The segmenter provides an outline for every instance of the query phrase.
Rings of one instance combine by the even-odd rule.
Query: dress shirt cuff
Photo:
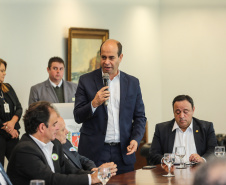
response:
[[[91,185],[91,176],[92,175],[88,174],[89,185]]]
[[[206,159],[202,157],[202,158],[206,164]]]
[[[94,111],[97,109],[93,107],[92,103],[91,101],[91,105],[92,113],[96,112]]]

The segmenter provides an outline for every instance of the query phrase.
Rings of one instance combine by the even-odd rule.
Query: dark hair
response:
[[[122,53],[122,44],[118,41],[116,41],[116,42],[118,49],[118,53],[117,51],[118,54],[118,58]],[[101,54],[101,49],[103,45],[106,41],[109,41],[107,40],[103,42],[100,47],[100,56]]]
[[[48,64],[48,68],[50,69],[53,62],[55,62],[62,63],[65,67],[65,64],[62,58],[58,57],[52,57],[51,59],[50,57]]]
[[[9,85],[2,83],[1,84],[1,90],[5,93],[9,91],[8,87],[6,86],[10,86]],[[2,63],[5,67],[6,70],[7,66],[7,62],[0,58],[0,66]]]
[[[225,185],[226,183],[226,181],[222,182],[222,177],[226,174],[223,171],[225,171],[226,169],[226,162],[225,158],[217,158],[214,156],[212,156],[207,162],[202,164],[198,169],[195,174],[194,179],[193,185]],[[218,173],[218,178],[216,177],[213,179],[211,179],[212,175],[214,176],[213,171],[215,171],[217,167],[218,168],[220,167],[225,169],[221,171],[223,172],[224,173]],[[219,178],[220,176],[221,178]]]
[[[50,109],[54,110],[57,113],[56,109],[48,102],[44,101],[40,101],[31,104],[26,111],[24,116],[23,117],[24,124],[26,133],[31,135],[37,132],[37,129],[40,124],[43,123],[48,127],[48,123],[50,116]]]
[[[175,97],[172,103],[173,108],[175,103],[175,102],[180,101],[182,101],[187,100],[191,105],[193,110],[194,104],[193,99],[188,95],[179,95]]]

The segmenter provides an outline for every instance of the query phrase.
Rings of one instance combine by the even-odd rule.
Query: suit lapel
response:
[[[63,86],[64,96],[64,100],[65,102],[69,102],[73,100],[68,100],[68,95],[67,91],[68,87],[68,84],[64,82],[64,79],[62,84]]]
[[[120,110],[123,110],[123,105],[125,104],[126,96],[127,98],[128,83],[128,79],[127,79],[125,74],[124,73],[120,71]],[[121,116],[119,111],[119,113],[119,121]]]
[[[168,130],[168,137],[169,135],[168,140],[168,150],[170,153],[173,152],[173,148],[175,139],[176,130],[175,129],[172,133],[172,129],[175,121],[174,118],[170,123]]]
[[[76,157],[74,154],[76,153],[74,152],[69,151],[69,149],[65,149],[63,146],[63,151],[72,162],[80,169],[82,169],[82,167],[77,154]]]
[[[54,102],[60,103],[59,102],[59,101],[55,92],[52,86],[49,81],[49,79],[45,82],[46,90],[50,97],[51,96],[53,98]]]
[[[97,69],[94,79],[97,89],[98,92],[102,87],[104,87],[102,78],[102,74],[101,67],[98,71]],[[107,108],[104,104],[104,103],[100,106],[104,106],[104,107],[107,114]]]
[[[57,160],[53,160],[54,167],[55,169],[55,173],[61,173],[61,169],[59,163],[59,158],[58,153],[56,149],[55,145],[54,145],[52,153],[52,156],[55,156],[53,155],[57,156]]]
[[[202,137],[200,135],[200,131],[201,131],[198,126],[195,120],[193,118],[193,133],[195,142],[196,148],[198,154],[201,155],[201,147],[199,146],[202,146],[202,142],[200,141],[202,141]]]

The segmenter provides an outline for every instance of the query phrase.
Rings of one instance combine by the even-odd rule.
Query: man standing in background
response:
[[[135,153],[144,134],[145,130],[146,120],[141,91],[138,79],[123,72],[118,69],[120,63],[123,57],[121,42],[111,39],[104,42],[101,46],[100,50],[101,64],[101,68],[81,76],[79,82],[75,97],[76,96],[74,112],[75,121],[78,123],[83,123],[82,127],[80,131],[81,133],[78,150],[80,154],[94,161],[97,166],[111,161],[117,164],[118,171],[117,174],[128,172],[134,170],[134,164],[136,160]],[[108,85],[104,87],[102,76],[109,76]],[[108,101],[108,105],[104,102]]]
[[[59,57],[51,57],[48,63],[47,71],[49,74],[49,79],[41,83],[35,85],[31,87],[30,92],[29,101],[29,105],[32,103],[39,101],[47,101],[51,103],[67,103],[74,102],[75,98],[74,97],[77,87],[77,84],[63,80],[63,78],[65,67],[64,61]]]

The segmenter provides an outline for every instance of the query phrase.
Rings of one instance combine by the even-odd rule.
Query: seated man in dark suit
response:
[[[65,126],[65,123],[62,117],[60,117],[59,116],[58,121],[59,130],[56,135],[56,139],[58,139],[61,143],[63,147],[63,151],[66,157],[67,158],[71,161],[76,168],[89,171],[93,171],[97,169],[95,163],[87,158],[78,154],[73,146],[70,142],[70,141],[66,139],[66,137],[68,133],[68,131]]]
[[[71,174],[75,172],[74,168],[68,161],[64,156],[61,143],[57,140],[55,140],[56,134],[59,128],[57,123],[59,117],[55,109],[51,106],[49,102],[41,102],[36,102],[30,105],[23,118],[25,127],[26,134],[24,134],[19,142],[15,148],[10,158],[8,166],[7,172],[11,180],[14,185],[29,185],[30,180],[35,179],[41,179],[45,180],[46,185],[54,184],[55,185],[70,185],[79,184],[83,185],[94,184],[100,182],[97,177],[97,173],[89,174]],[[112,175],[116,175],[114,171]]]
[[[149,154],[150,164],[160,164],[163,157],[164,153],[175,153],[175,147],[180,146],[185,146],[186,154],[184,158],[185,162],[193,162],[197,163],[204,162],[206,157],[214,152],[214,149],[217,144],[213,123],[205,121],[203,121],[193,117],[194,111],[195,109],[193,101],[191,97],[187,95],[180,95],[175,97],[173,101],[173,110],[175,119],[167,122],[157,124],[155,130],[153,139]]]
[[[12,185],[12,184],[9,178],[4,170],[4,168],[0,162],[0,185]]]

